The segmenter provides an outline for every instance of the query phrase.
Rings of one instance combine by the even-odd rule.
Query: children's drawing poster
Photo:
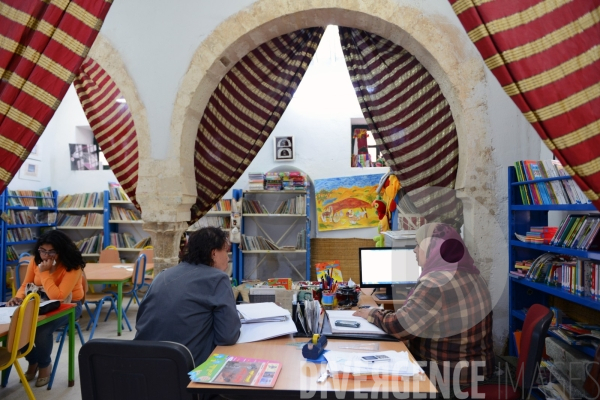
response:
[[[316,206],[319,231],[328,231],[346,229],[377,227],[379,222],[376,211],[371,205],[377,196],[376,191],[383,174],[364,175],[321,179],[315,180]]]

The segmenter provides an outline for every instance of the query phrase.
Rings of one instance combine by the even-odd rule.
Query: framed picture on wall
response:
[[[41,181],[40,172],[40,164],[39,162],[27,159],[22,165],[19,171],[19,178],[22,179],[36,181]]]
[[[33,160],[36,160],[41,161],[41,155],[40,151],[41,147],[39,143],[40,142],[38,142],[31,151],[28,157],[29,158]]]
[[[92,144],[69,144],[70,157],[71,165],[71,170],[78,171],[94,170],[98,170],[99,166],[98,153],[97,146]]]
[[[274,138],[274,161],[290,161],[294,160],[294,136],[279,136]]]

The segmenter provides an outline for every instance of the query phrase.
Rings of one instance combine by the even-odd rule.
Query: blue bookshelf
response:
[[[508,215],[509,271],[515,271],[515,261],[534,259],[545,253],[552,253],[561,254],[594,260],[600,260],[600,252],[583,250],[517,241],[515,234],[525,235],[531,226],[548,226],[548,212],[562,211],[569,213],[582,213],[597,212],[596,208],[590,204],[546,205],[523,205],[519,186],[524,185],[549,181],[569,179],[569,177],[561,177],[519,182],[514,167],[508,167]],[[555,299],[560,299],[596,311],[600,311],[600,302],[587,297],[583,297],[557,287],[509,275],[509,323],[510,351],[511,355],[516,356],[516,348],[512,332],[521,329],[526,314],[524,310],[536,303],[550,306]],[[595,352],[594,348],[587,346],[573,346],[578,350],[593,357]],[[548,335],[555,335],[550,331]]]
[[[35,239],[39,233],[39,229],[45,227],[56,227],[56,220],[52,223],[20,224],[10,224],[0,218],[0,299],[6,299],[9,292],[6,286],[7,282],[6,279],[8,271],[8,267],[17,263],[19,261],[11,261],[7,260],[7,256],[8,246],[17,246],[17,253],[20,254],[25,251],[30,251],[32,246],[36,241]],[[53,191],[51,196],[21,196],[9,195],[7,189],[0,196],[0,214],[7,212],[8,210],[15,211],[44,211],[57,213],[58,195],[58,191]],[[10,229],[19,229],[17,228],[32,229],[34,234],[34,240],[8,241],[7,234]],[[44,200],[50,200],[54,207],[44,206],[36,206],[8,205],[13,200],[19,200],[22,199],[33,199],[37,204]]]

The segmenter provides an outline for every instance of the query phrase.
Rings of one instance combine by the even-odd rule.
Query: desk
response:
[[[391,310],[395,311],[404,305],[406,299],[398,300],[381,300],[375,296],[374,289],[364,288],[366,289],[361,289],[362,294],[359,299],[359,305],[369,305],[373,307],[380,305],[383,305],[383,308],[387,310]]]
[[[387,381],[329,378],[322,384],[317,383],[317,379],[326,368],[326,364],[316,364],[305,360],[299,347],[288,345],[288,343],[305,343],[307,338],[294,338],[290,335],[265,341],[216,347],[213,354],[225,354],[260,359],[274,360],[282,362],[282,369],[274,388],[267,389],[244,386],[205,384],[191,382],[188,386],[188,392],[208,394],[206,393],[240,396],[267,398],[271,396],[294,396],[298,398],[312,398],[316,399],[331,398],[369,398],[372,394],[373,398],[382,398],[381,393],[386,392],[392,394],[389,398],[408,398],[418,394],[417,398],[435,398],[437,392],[434,386],[426,376],[424,381],[413,380],[403,381]],[[349,351],[344,349],[339,349],[339,345],[358,344],[364,344],[365,340],[348,340],[330,339],[326,349],[332,350]],[[381,350],[408,351],[403,342],[378,342]],[[372,389],[377,392],[371,394]]]
[[[69,354],[68,379],[68,386],[70,387],[74,386],[74,371],[75,349],[74,333],[75,331],[75,304],[69,303],[64,303],[56,310],[43,315],[39,316],[37,326],[41,326],[66,315],[69,316]],[[10,324],[0,324],[0,340],[5,346]],[[1,386],[6,387],[10,370],[10,367],[2,372]]]
[[[135,263],[87,263],[85,269],[85,273],[88,284],[100,284],[117,285],[117,328],[118,336],[121,336],[122,326],[122,306],[123,284],[131,281],[134,271],[123,268],[114,268],[115,265],[125,265],[135,269]],[[153,270],[153,263],[146,263],[146,272]]]

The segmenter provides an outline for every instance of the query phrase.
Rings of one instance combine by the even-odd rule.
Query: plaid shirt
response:
[[[450,361],[450,378],[454,377],[454,368],[458,361],[481,361],[486,363],[483,372],[479,366],[479,375],[490,376],[494,369],[494,361],[492,331],[492,308],[490,295],[485,281],[478,275],[463,272],[435,271],[421,277],[413,293],[403,306],[395,312],[388,310],[372,309],[367,320],[395,337],[410,341],[410,350],[417,360],[437,362],[439,371],[443,373],[443,361]],[[467,382],[471,376],[471,367],[466,367],[461,370],[461,382]]]

